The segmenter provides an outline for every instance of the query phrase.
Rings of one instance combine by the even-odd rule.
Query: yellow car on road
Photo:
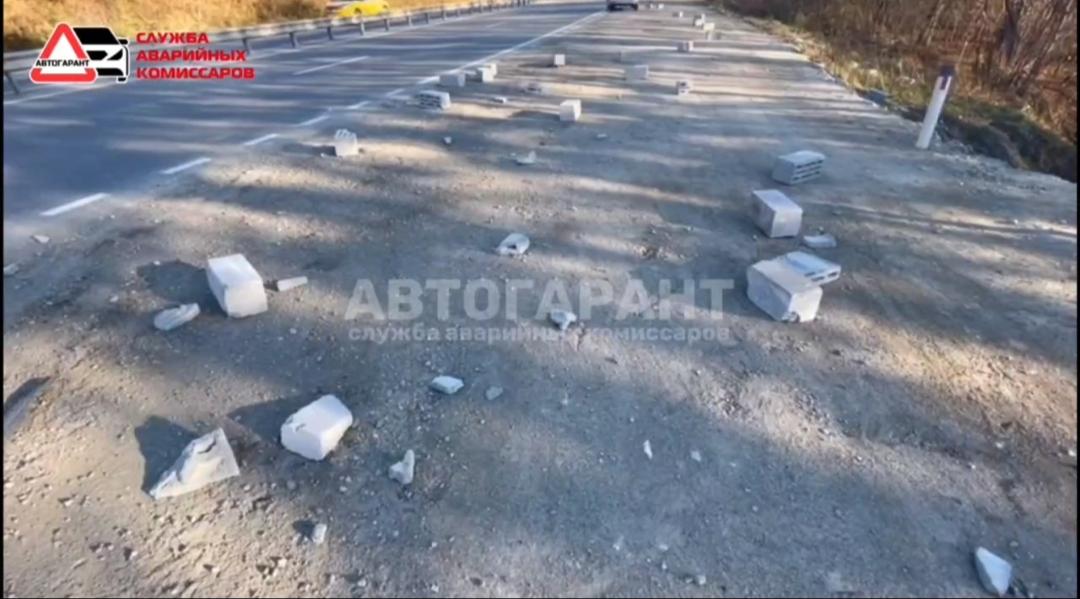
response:
[[[350,3],[338,10],[335,16],[339,18],[350,18],[360,16],[377,16],[389,12],[390,8],[389,2],[385,0],[358,0],[360,1]]]

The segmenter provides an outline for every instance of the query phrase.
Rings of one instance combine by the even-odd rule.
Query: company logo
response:
[[[40,84],[90,84],[100,79],[111,79],[117,82],[126,82],[129,76],[130,58],[127,39],[119,38],[108,27],[72,27],[64,22],[57,26],[32,67],[29,77],[32,82]]]

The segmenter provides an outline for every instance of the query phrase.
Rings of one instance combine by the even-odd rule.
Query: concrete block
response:
[[[444,73],[439,76],[439,85],[443,87],[456,88],[460,88],[465,87],[466,83],[465,72],[457,72],[455,73]]]
[[[359,148],[358,139],[356,134],[346,129],[338,129],[335,134],[333,144],[336,157],[342,157],[353,156],[358,154]]]
[[[823,293],[821,287],[809,280],[800,272],[784,261],[773,259],[756,263],[747,269],[747,296],[755,305],[775,320],[785,322],[811,322],[816,316]]]
[[[841,273],[840,265],[803,251],[794,251],[783,255],[781,259],[814,283],[821,285],[829,283],[838,279]]]
[[[830,234],[820,234],[816,235],[804,235],[802,241],[805,246],[812,249],[829,249],[837,247],[837,242],[835,237]]]
[[[1007,593],[1012,581],[1012,568],[1011,563],[984,548],[978,547],[974,555],[976,567],[979,579],[986,591],[996,596],[1001,597]]]
[[[311,460],[322,460],[334,449],[353,422],[353,416],[346,406],[334,395],[325,395],[291,415],[281,426],[281,442],[286,449]]]
[[[798,236],[803,212],[801,207],[781,192],[776,190],[759,190],[753,192],[752,210],[752,218],[760,229],[770,238],[785,237]]]
[[[677,82],[675,87],[676,95],[680,96],[689,94],[692,90],[693,85],[691,81],[687,80],[681,80]]]
[[[156,315],[153,322],[156,329],[163,331],[170,331],[192,320],[200,314],[200,309],[197,303],[184,304],[174,308],[163,310]]]
[[[779,156],[775,161],[772,173],[772,179],[791,186],[820,177],[826,157],[821,153],[805,150]]]
[[[229,256],[213,258],[208,261],[207,273],[209,285],[214,296],[225,313],[231,318],[241,318],[264,312],[269,308],[262,278],[242,254],[235,254]]]
[[[487,63],[483,64],[480,68],[490,70],[492,77],[497,76],[498,72],[498,64],[494,62],[490,62],[492,63]]]
[[[404,486],[410,485],[413,480],[415,471],[415,455],[414,451],[410,449],[405,452],[402,460],[390,466],[388,473],[389,477]]]
[[[561,121],[566,122],[575,122],[580,119],[582,110],[581,105],[581,101],[577,99],[567,100],[561,102],[559,116]]]
[[[703,32],[707,33],[715,31],[715,23],[711,22],[704,22],[701,27]]]
[[[463,381],[455,377],[445,375],[441,375],[431,380],[430,387],[434,390],[444,394],[451,395],[460,390],[464,385]]]
[[[566,65],[566,59],[565,54],[554,54],[552,60],[552,67],[562,67]]]
[[[445,110],[449,109],[451,105],[450,93],[431,90],[426,90],[418,93],[415,97],[420,107],[427,109],[441,110]]]
[[[149,493],[155,500],[187,494],[219,481],[239,475],[239,470],[233,453],[223,430],[219,428],[190,442],[176,461],[160,478]]]
[[[679,42],[677,48],[679,53],[690,53],[694,51],[694,42],[690,40]]]
[[[308,278],[305,276],[298,276],[284,279],[280,279],[275,282],[275,289],[279,292],[287,291],[308,284]]]
[[[647,64],[638,64],[627,68],[625,71],[625,79],[633,81],[638,81],[647,80],[649,76],[649,68]]]
[[[524,254],[530,246],[530,240],[526,235],[519,233],[511,233],[497,246],[496,253],[502,256],[519,256]]]

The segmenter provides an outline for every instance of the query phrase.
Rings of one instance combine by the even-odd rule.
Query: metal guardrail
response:
[[[219,30],[207,33],[212,44],[234,41],[240,41],[246,51],[252,54],[251,41],[287,35],[293,47],[300,47],[298,34],[325,30],[328,40],[334,40],[334,29],[358,25],[361,35],[365,35],[369,25],[389,32],[392,26],[411,26],[418,22],[428,24],[434,19],[444,20],[448,18],[525,6],[533,4],[536,0],[512,0],[497,2],[490,0],[486,2],[474,2],[443,6],[436,9],[393,12],[375,17],[355,17],[347,18],[327,17],[289,22]],[[41,49],[4,53],[3,62],[4,77],[11,89],[17,94],[21,92],[11,73],[28,69],[33,65]]]

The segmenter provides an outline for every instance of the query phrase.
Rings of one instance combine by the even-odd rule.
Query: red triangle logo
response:
[[[33,67],[30,72],[29,77],[32,82],[40,84],[65,83],[87,84],[95,81],[97,77],[97,71],[87,65],[82,72],[49,72],[59,67],[51,67],[46,65]],[[42,61],[51,59],[53,53],[61,38],[65,39],[73,50],[78,60],[88,61],[89,59],[84,49],[69,25],[65,23],[59,23],[39,55],[35,65],[37,65]]]

